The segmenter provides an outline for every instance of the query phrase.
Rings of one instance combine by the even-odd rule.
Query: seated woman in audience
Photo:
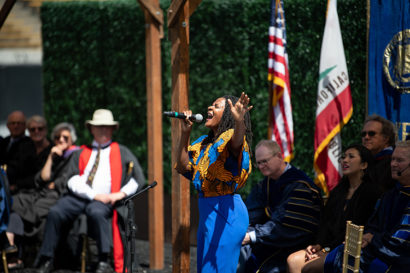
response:
[[[377,200],[381,194],[381,190],[370,181],[368,174],[368,170],[371,166],[373,162],[373,157],[370,151],[362,145],[351,145],[345,151],[341,159],[343,176],[340,182],[331,192],[328,200],[323,211],[321,223],[315,245],[310,245],[305,249],[293,253],[287,258],[288,270],[289,273],[302,272],[323,272],[323,266],[326,255],[332,249],[339,245],[344,241],[346,221],[349,220],[358,225],[364,225],[372,213]]]
[[[76,138],[75,129],[71,124],[64,122],[55,126],[51,136],[54,141],[54,145],[50,151],[43,167],[35,176],[35,183],[37,188],[35,192],[25,193],[20,193],[13,196],[13,202],[12,211],[18,215],[24,226],[24,236],[41,240],[43,228],[49,210],[57,201],[61,195],[65,193],[67,189],[65,173],[64,169],[73,151],[80,148],[74,145]],[[14,236],[21,234],[18,231],[22,225],[10,218],[10,223],[7,230],[7,234],[11,244],[14,244],[15,240],[17,245],[21,244],[20,236]]]

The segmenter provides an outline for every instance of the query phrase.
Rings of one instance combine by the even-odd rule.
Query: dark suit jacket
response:
[[[0,165],[7,164],[7,175],[11,186],[15,185],[17,188],[15,191],[22,189],[33,188],[34,186],[34,177],[36,170],[37,166],[36,151],[35,146],[33,142],[29,137],[25,136],[20,138],[14,142],[9,150],[7,149],[11,140],[10,136],[0,141]]]

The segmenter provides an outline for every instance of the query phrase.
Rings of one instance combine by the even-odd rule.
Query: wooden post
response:
[[[188,0],[173,0],[168,10],[168,26],[170,38],[172,45],[171,54],[172,76],[172,111],[182,111],[188,109],[189,93],[189,18],[201,1],[199,0],[192,1]],[[172,175],[172,241],[173,247],[172,251],[173,273],[177,273],[184,272],[189,273],[190,269],[190,242],[189,238],[190,226],[190,182],[173,170]],[[180,136],[180,126],[179,121],[172,120],[172,166],[175,165],[177,155],[176,152],[177,146]]]
[[[17,0],[5,0],[5,1],[1,9],[0,10],[0,29],[1,29],[6,19],[14,5],[16,1]]]
[[[158,270],[164,268],[164,229],[163,196],[163,179],[162,120],[162,92],[161,69],[161,45],[160,41],[163,36],[163,15],[158,0],[138,0],[144,12],[146,24],[146,76],[147,98],[147,114],[148,170],[148,178],[149,182],[157,181],[158,186],[149,191],[148,200],[148,207],[149,211],[148,218],[149,226],[150,258],[150,268]]]
[[[178,14],[174,24],[169,25],[169,33],[172,44],[171,54],[172,74],[172,110],[179,111],[188,109],[189,77],[189,18],[187,12],[189,2],[179,1],[180,5],[178,10],[174,10],[173,6],[177,1],[172,1],[168,14]],[[190,182],[173,170],[172,176],[172,255],[173,273],[190,273],[190,242],[189,238],[190,222]],[[180,135],[179,121],[172,120],[172,167],[176,163],[176,153],[177,145]]]

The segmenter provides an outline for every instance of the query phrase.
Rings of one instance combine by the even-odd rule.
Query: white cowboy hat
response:
[[[114,121],[113,115],[111,111],[107,109],[99,109],[94,112],[92,120],[87,120],[86,123],[87,127],[88,125],[99,126],[114,126],[118,127],[119,125],[120,124],[116,121]]]

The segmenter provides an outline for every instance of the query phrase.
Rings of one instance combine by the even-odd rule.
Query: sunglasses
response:
[[[39,131],[38,132],[44,131],[43,130],[45,129],[44,125],[43,127],[32,127],[27,129],[31,132]]]
[[[54,139],[55,140],[59,140],[62,136],[64,140],[66,142],[68,142],[69,138],[68,136],[62,135],[57,135],[59,136],[55,136]]]
[[[372,137],[376,135],[377,133],[374,131],[362,131],[361,133],[361,137],[366,137],[367,134],[369,137]]]

